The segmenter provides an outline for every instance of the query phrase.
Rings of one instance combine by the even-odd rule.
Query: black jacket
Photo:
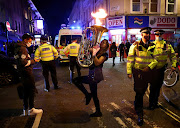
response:
[[[14,56],[17,61],[18,66],[18,70],[21,72],[32,72],[32,65],[36,62],[32,59],[31,58],[27,49],[27,47],[26,43],[22,41],[22,42],[16,44],[15,46],[15,50],[14,53],[15,51],[15,56]]]

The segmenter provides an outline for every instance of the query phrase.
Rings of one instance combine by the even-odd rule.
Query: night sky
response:
[[[32,0],[38,10],[44,19],[48,26],[48,31],[50,35],[54,37],[58,33],[61,26],[61,24],[67,24],[67,17],[68,19],[70,12],[71,14],[72,7],[75,1],[76,0]]]

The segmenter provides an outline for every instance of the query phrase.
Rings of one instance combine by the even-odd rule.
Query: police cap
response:
[[[33,37],[28,33],[27,33],[22,36],[22,40],[27,39],[33,39]]]
[[[165,33],[165,31],[163,30],[156,30],[154,31],[155,35],[161,35]]]
[[[141,29],[140,32],[143,33],[150,33],[152,29],[151,27],[145,27]]]
[[[48,38],[46,36],[42,35],[40,39],[41,42],[47,42],[48,40]]]

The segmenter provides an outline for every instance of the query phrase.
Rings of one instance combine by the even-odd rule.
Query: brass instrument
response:
[[[93,60],[92,55],[89,50],[89,48],[91,48],[95,46],[100,43],[101,39],[102,36],[104,32],[108,32],[108,29],[104,27],[95,25],[90,27],[89,27],[84,30],[83,33],[81,43],[80,42],[80,47],[77,59],[78,62],[81,67],[88,67],[92,65],[93,64]]]

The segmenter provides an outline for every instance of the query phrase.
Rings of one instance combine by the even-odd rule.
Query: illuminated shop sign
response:
[[[166,17],[154,16],[150,16],[149,19],[149,27],[156,28],[177,28],[177,17]]]
[[[128,16],[128,27],[131,28],[140,28],[149,26],[149,16]]]
[[[37,28],[39,29],[43,29],[44,28],[43,25],[43,20],[37,20]]]
[[[115,28],[113,29],[118,28],[125,28],[125,16],[121,16],[119,17],[108,18],[107,21],[107,27],[108,29],[112,29]]]

